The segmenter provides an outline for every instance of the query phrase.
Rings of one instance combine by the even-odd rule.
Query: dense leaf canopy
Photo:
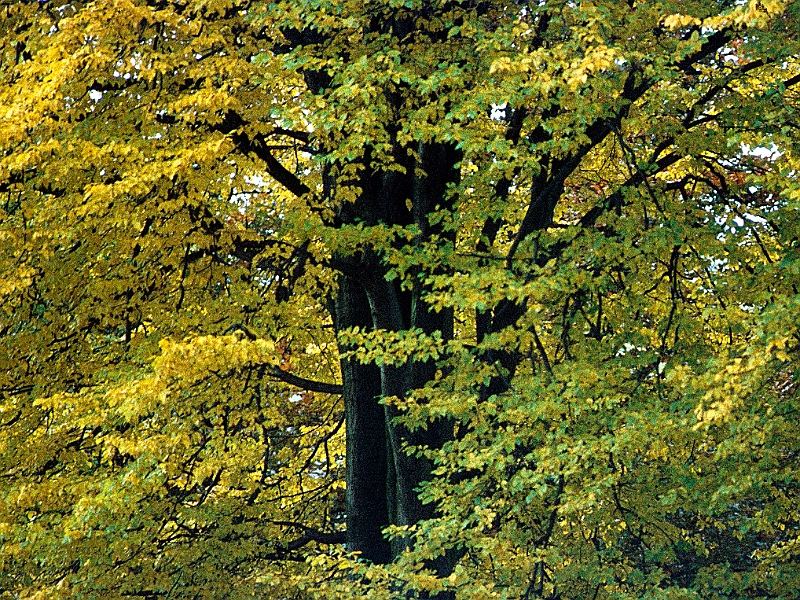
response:
[[[0,598],[393,598],[795,598],[800,585],[800,420],[798,394],[800,335],[800,5],[776,0],[592,1],[539,0],[126,0],[4,2],[0,9]]]

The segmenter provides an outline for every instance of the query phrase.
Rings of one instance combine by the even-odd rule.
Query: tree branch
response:
[[[343,393],[343,387],[339,384],[334,384],[316,381],[297,376],[285,371],[274,365],[268,364],[263,364],[262,366],[267,374],[286,383],[307,391],[339,395]],[[250,331],[244,324],[236,323],[228,328],[222,333],[226,334],[238,331],[242,332],[250,341],[256,340],[257,336]]]
[[[280,521],[272,521],[272,523],[277,525],[302,529],[304,532],[301,536],[280,547],[280,551],[289,552],[300,548],[311,542],[315,542],[323,544],[336,544],[345,543],[345,538],[346,532],[342,531],[330,532],[322,532],[299,523]]]
[[[343,389],[342,385],[315,381],[294,375],[283,370],[276,366],[268,366],[268,374],[273,377],[296,387],[309,391],[330,394],[337,394],[339,395],[343,393]]]
[[[279,183],[299,198],[311,190],[295,175],[281,164],[270,151],[269,146],[262,135],[252,138],[243,131],[247,123],[237,112],[227,110],[221,122],[213,126],[212,129],[230,137],[239,150],[246,155],[253,154],[264,162],[268,173]],[[303,136],[301,132],[281,128],[275,130],[275,134],[288,136],[302,141]]]
[[[270,521],[275,525],[302,529],[304,533],[299,537],[284,544],[275,546],[275,551],[264,557],[269,560],[291,560],[289,554],[304,547],[308,544],[314,542],[321,544],[344,544],[346,541],[346,532],[342,531],[330,532],[322,532],[298,523],[279,521]]]
[[[252,153],[264,162],[267,171],[269,175],[293,194],[298,197],[302,197],[310,191],[310,188],[303,183],[299,178],[281,164],[275,157],[269,149],[264,140],[259,137],[255,139],[251,139],[245,133],[232,133],[231,139],[243,153],[248,154]]]

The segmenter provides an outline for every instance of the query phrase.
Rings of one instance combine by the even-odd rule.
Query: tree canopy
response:
[[[800,416],[798,412],[800,281],[800,4],[775,0],[540,0],[96,0],[4,1],[0,12],[0,598],[307,598],[790,599],[800,590]]]

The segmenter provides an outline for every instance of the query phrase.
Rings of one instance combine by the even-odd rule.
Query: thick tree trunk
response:
[[[362,364],[354,359],[343,359],[341,363],[346,421],[346,499],[347,549],[360,552],[363,558],[378,564],[388,563],[392,559],[388,542],[381,532],[389,523],[387,442],[384,409],[378,402],[382,392],[380,371],[376,365]],[[371,315],[366,295],[362,287],[350,278],[342,276],[340,282],[335,307],[335,325],[338,330],[358,326],[363,328],[371,326]]]
[[[400,366],[363,365],[354,360],[342,360],[342,370],[347,429],[347,542],[349,550],[361,552],[363,557],[375,563],[387,563],[407,545],[408,540],[397,540],[389,546],[380,531],[389,524],[410,525],[435,516],[435,506],[422,504],[418,497],[419,485],[431,477],[432,465],[430,460],[407,455],[403,448],[406,444],[439,447],[452,433],[452,424],[443,422],[432,424],[427,430],[411,432],[393,422],[398,413],[393,406],[379,404],[381,398],[406,398],[412,390],[424,387],[436,374],[434,361],[413,361]],[[420,232],[417,242],[421,244],[435,235],[444,243],[453,243],[454,233],[428,223],[431,211],[449,208],[447,186],[458,179],[459,152],[449,145],[421,144],[417,149],[419,164],[409,164],[405,174],[364,170],[360,184],[362,193],[356,202],[341,206],[338,214],[343,224],[358,221],[371,225],[416,224]],[[335,327],[338,332],[351,327],[400,331],[414,326],[430,334],[437,332],[446,340],[453,336],[453,313],[449,310],[434,312],[425,302],[423,286],[416,286],[408,293],[386,278],[387,267],[376,252],[364,250],[357,254],[338,258],[343,273],[335,305]]]

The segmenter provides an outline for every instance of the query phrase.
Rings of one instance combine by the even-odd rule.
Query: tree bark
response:
[[[380,370],[376,365],[359,363],[355,358],[341,359],[343,392],[346,420],[346,499],[347,550],[360,553],[363,558],[377,564],[385,564],[391,561],[390,546],[381,532],[389,523],[387,492],[387,443],[384,410],[378,401],[382,393]],[[335,306],[335,324],[337,331],[355,326],[366,328],[371,327],[371,315],[366,295],[360,285],[349,277],[341,276]]]
[[[389,545],[380,531],[388,525],[410,525],[435,516],[435,506],[422,504],[418,497],[419,486],[430,478],[433,465],[429,459],[408,455],[403,449],[406,445],[438,447],[452,435],[452,423],[434,422],[425,430],[411,431],[393,422],[400,412],[393,406],[379,404],[382,398],[404,398],[433,379],[437,369],[435,361],[411,361],[402,365],[363,365],[352,359],[342,360],[343,389],[347,424],[347,544],[349,550],[362,552],[362,557],[376,563],[388,563],[408,545],[409,540],[398,539]],[[407,225],[414,221],[420,232],[415,243],[419,246],[435,235],[444,242],[454,242],[455,234],[429,222],[431,211],[451,208],[452,201],[448,197],[448,186],[458,180],[461,155],[450,144],[420,144],[417,150],[418,164],[409,164],[405,174],[364,170],[360,184],[362,192],[356,202],[339,207],[338,214],[341,223],[363,222],[367,224]],[[410,293],[386,277],[388,269],[377,252],[368,249],[336,259],[342,273],[335,309],[336,332],[355,326],[365,330],[401,331],[413,326],[429,334],[436,332],[446,341],[453,337],[453,310],[433,311],[426,301],[424,286],[415,283]],[[436,570],[449,570],[437,563]]]

